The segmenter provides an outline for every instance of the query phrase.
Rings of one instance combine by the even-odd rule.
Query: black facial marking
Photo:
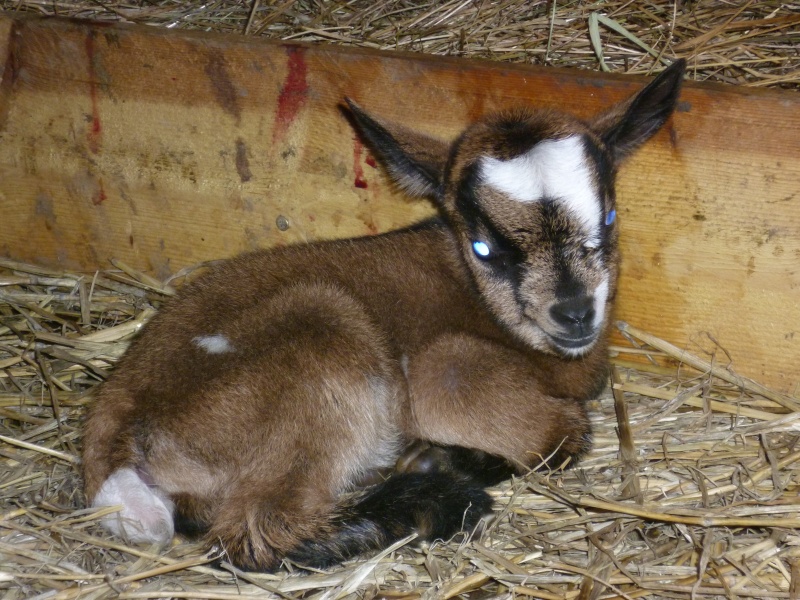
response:
[[[562,206],[556,201],[552,199],[545,198],[540,202],[542,214],[542,237],[554,247],[566,246],[569,239],[574,235],[572,222]]]
[[[609,227],[614,224],[606,224],[606,218],[609,211],[614,209],[614,177],[615,173],[612,158],[607,149],[596,143],[589,136],[583,135],[582,140],[585,152],[597,178],[598,192],[602,203],[603,209],[599,217],[599,230],[601,234],[601,245],[605,244]]]
[[[557,277],[555,284],[555,293],[557,297],[562,299],[586,295],[585,285],[581,283],[575,273],[575,263],[588,261],[588,253],[593,251],[585,249],[573,228],[574,224],[565,210],[558,202],[551,200],[545,200],[541,203],[542,211],[542,239],[551,256]]]
[[[465,171],[465,175],[460,182],[456,202],[456,206],[459,213],[465,221],[471,242],[479,241],[485,243],[489,249],[489,254],[485,257],[478,257],[485,263],[490,266],[494,275],[518,281],[518,267],[524,256],[523,252],[492,220],[482,208],[476,194],[476,187],[480,183],[477,165],[472,164]]]

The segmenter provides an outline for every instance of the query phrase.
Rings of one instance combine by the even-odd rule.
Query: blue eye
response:
[[[615,220],[616,216],[616,212],[613,208],[607,215],[606,217],[605,224],[606,226],[610,226]]]
[[[489,246],[485,242],[479,241],[474,241],[472,245],[474,251],[476,255],[480,258],[487,258],[491,253]]]

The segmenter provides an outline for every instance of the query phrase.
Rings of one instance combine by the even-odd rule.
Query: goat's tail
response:
[[[332,520],[328,536],[315,539],[306,539],[296,548],[288,553],[288,558],[301,565],[320,567],[328,566],[369,551],[380,550],[413,533],[417,533],[421,540],[448,539],[460,531],[471,532],[491,510],[491,498],[478,483],[468,478],[450,473],[401,473],[393,476],[352,499],[347,503],[339,507]]]

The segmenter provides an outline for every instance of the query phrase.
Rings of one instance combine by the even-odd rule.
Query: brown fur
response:
[[[591,397],[604,373],[606,349],[603,344],[582,360],[566,362],[529,350],[512,341],[481,307],[462,265],[445,258],[455,253],[448,231],[435,227],[376,238],[288,248],[243,255],[217,268],[186,289],[156,317],[124,357],[110,381],[101,388],[86,425],[84,458],[87,498],[93,498],[103,481],[116,469],[132,461],[147,470],[154,483],[169,492],[205,501],[195,518],[213,524],[207,539],[220,543],[238,564],[252,568],[274,564],[302,539],[318,536],[337,497],[362,473],[387,464],[372,462],[378,444],[393,446],[390,462],[397,458],[401,442],[417,438],[472,447],[533,467],[563,441],[578,446],[590,429],[584,410],[570,398]],[[237,348],[246,349],[246,359],[208,354],[190,344],[195,335],[224,332]],[[387,386],[387,406],[382,410],[364,404],[373,394],[362,372]],[[440,395],[435,369],[453,367],[446,383],[462,392],[456,411],[452,395]],[[411,393],[407,400],[400,363],[403,356],[413,357],[408,366]],[[327,395],[316,391],[311,404],[307,390],[329,387],[333,381],[340,388]],[[145,456],[132,449],[138,439]],[[381,273],[380,286],[375,287],[374,273]],[[405,423],[394,414],[405,410]],[[382,332],[392,332],[389,345]]]
[[[603,141],[603,132],[617,121],[606,115],[601,128],[555,113],[520,113],[485,120],[467,130],[446,156],[436,151],[447,146],[373,120],[372,126],[401,150],[411,166],[383,155],[401,186],[436,195],[445,219],[381,236],[257,251],[223,262],[186,287],[148,325],[99,392],[87,421],[84,440],[86,495],[91,501],[114,470],[130,466],[173,499],[180,519],[207,532],[208,543],[220,543],[234,562],[248,568],[273,568],[303,542],[333,536],[340,498],[374,473],[395,463],[404,445],[414,440],[469,448],[504,458],[524,471],[560,447],[564,456],[578,456],[586,450],[591,427],[582,401],[595,396],[606,382],[607,322],[596,343],[578,358],[567,358],[545,341],[535,342],[515,330],[515,318],[537,319],[555,299],[559,266],[553,262],[552,244],[578,245],[567,240],[573,224],[548,220],[536,205],[521,205],[487,189],[477,195],[483,212],[523,251],[518,287],[489,275],[470,253],[470,226],[457,202],[465,175],[478,156],[513,157],[540,140],[581,133],[597,145],[607,168],[596,165],[598,179],[606,175],[604,202],[612,208],[614,159]],[[575,277],[587,286],[596,285],[599,272],[610,276],[609,308],[613,298],[618,259],[614,226],[602,255],[570,258]],[[211,353],[198,346],[197,336],[224,335],[232,351]],[[353,107],[356,124],[368,117]],[[517,292],[531,301],[520,308]],[[429,172],[441,179],[436,191]],[[551,237],[543,224],[559,229]],[[417,526],[428,528],[428,515]],[[417,180],[407,173],[424,172]]]

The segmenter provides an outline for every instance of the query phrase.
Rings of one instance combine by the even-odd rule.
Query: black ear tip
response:
[[[686,66],[686,60],[681,58],[675,61],[660,73],[645,89],[640,97],[643,96],[651,101],[668,101],[675,102],[682,86],[683,78]]]
[[[345,96],[342,101],[338,106],[339,111],[350,124],[355,127],[356,130],[363,132],[364,127],[371,122],[371,121],[361,107],[349,97]]]
[[[671,64],[667,67],[663,73],[676,78],[682,77],[686,69],[687,62],[685,58],[681,58],[676,60]]]
[[[340,110],[351,123],[358,125],[357,129],[362,130],[366,127],[371,125],[374,126],[374,120],[354,101],[350,98],[345,96],[343,99],[343,103],[338,106]]]

